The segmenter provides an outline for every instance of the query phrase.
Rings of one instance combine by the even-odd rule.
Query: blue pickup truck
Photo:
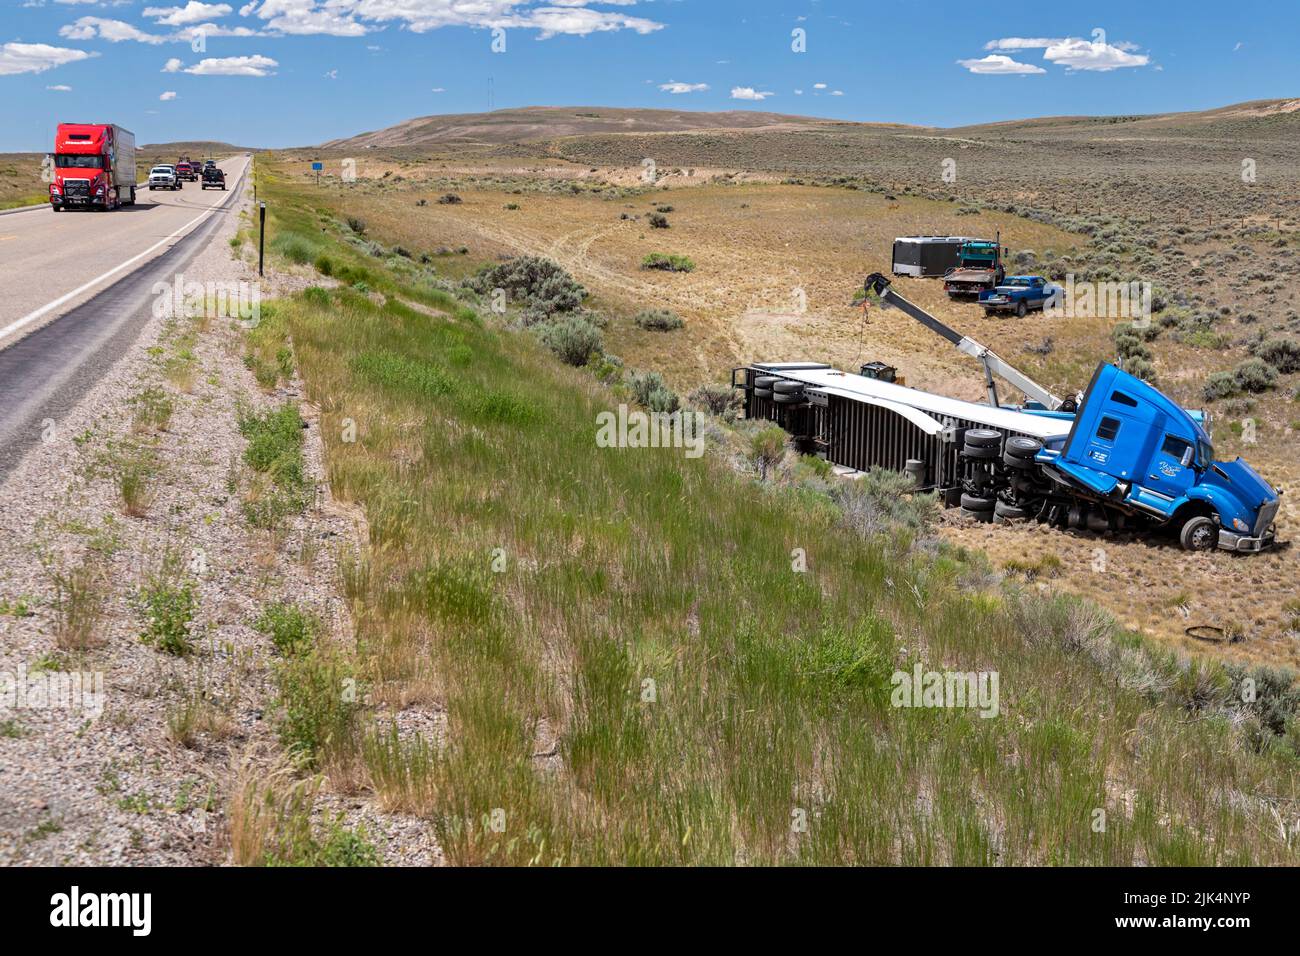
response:
[[[1040,276],[1023,275],[1006,277],[997,287],[980,292],[979,303],[989,315],[996,312],[1013,311],[1019,317],[1023,317],[1032,309],[1043,309],[1048,303],[1059,304],[1064,293],[1062,288]]]

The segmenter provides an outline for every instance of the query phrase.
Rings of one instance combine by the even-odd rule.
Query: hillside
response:
[[[420,117],[387,128],[327,142],[323,148],[383,148],[450,143],[501,144],[612,133],[672,133],[725,130],[792,129],[842,125],[838,121],[758,111],[701,112],[685,110],[634,109],[592,107],[531,107],[482,113],[455,114]],[[880,124],[847,124],[866,127]]]

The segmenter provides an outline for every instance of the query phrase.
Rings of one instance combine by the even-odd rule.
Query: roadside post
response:
[[[266,203],[262,200],[259,204],[259,276],[263,276],[264,252],[264,243],[266,208]]]
[[[318,161],[314,161],[311,165],[312,170],[316,172],[316,184],[319,186],[321,172],[323,168],[323,162]]]

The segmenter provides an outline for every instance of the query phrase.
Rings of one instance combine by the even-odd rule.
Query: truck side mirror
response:
[[[1183,467],[1188,467],[1192,464],[1194,453],[1194,449],[1190,446],[1183,451],[1180,462]]]

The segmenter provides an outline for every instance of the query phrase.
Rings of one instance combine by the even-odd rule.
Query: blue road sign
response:
[[[321,171],[323,168],[323,162],[313,162],[311,165],[312,170],[317,171]]]

